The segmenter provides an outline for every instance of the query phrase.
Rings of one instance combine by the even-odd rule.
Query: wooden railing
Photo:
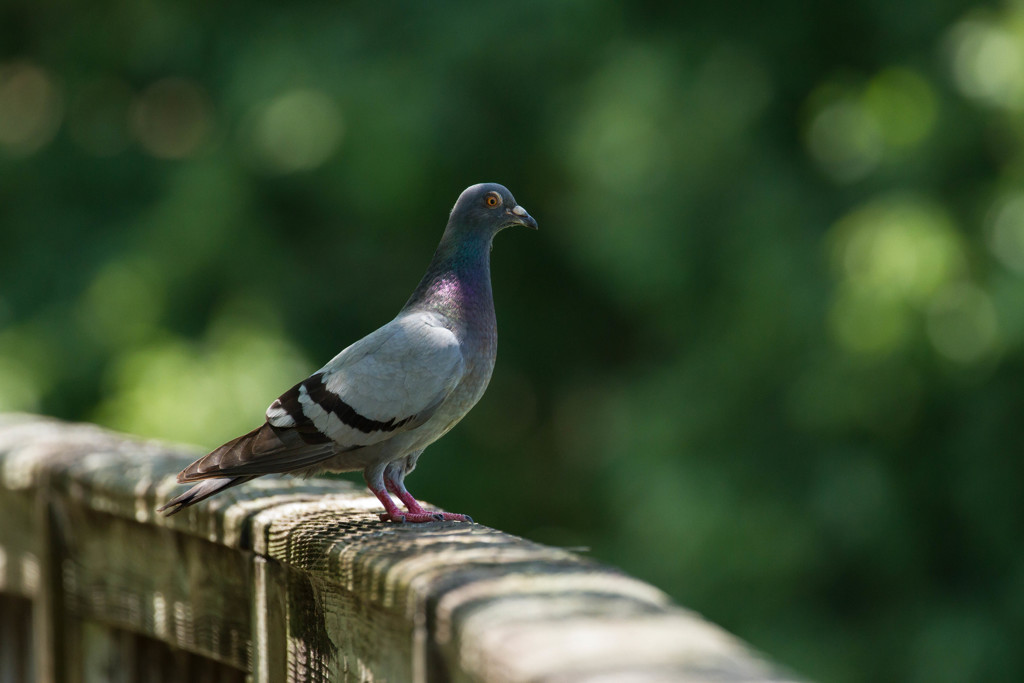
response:
[[[394,525],[377,520],[378,502],[364,490],[342,481],[259,479],[167,519],[153,511],[179,490],[173,476],[196,456],[195,451],[116,434],[99,428],[24,415],[0,415],[0,681],[82,682],[115,681],[458,681],[699,680],[732,681],[791,680],[721,629],[676,606],[658,589],[564,550],[543,546],[476,524]]]

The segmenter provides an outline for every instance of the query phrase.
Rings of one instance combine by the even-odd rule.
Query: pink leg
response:
[[[447,512],[427,512],[404,486],[403,481],[399,478],[393,477],[390,472],[386,472],[383,480],[388,490],[396,495],[405,504],[410,514],[421,515],[428,515],[434,520],[473,522],[472,518],[467,515]],[[406,521],[414,521],[407,518]],[[382,521],[385,516],[382,514]]]
[[[384,506],[385,512],[380,515],[382,521],[417,523],[448,520],[473,522],[468,516],[449,513],[429,512],[422,507],[405,488],[403,482],[404,470],[398,467],[381,465],[364,471],[364,478],[369,488]],[[401,511],[388,494],[389,489],[407,506],[407,512]]]
[[[430,513],[426,511],[420,506],[417,505],[417,510],[410,507],[408,512],[401,511],[384,488],[375,489],[371,486],[371,490],[385,507],[385,512],[380,514],[381,521],[421,523],[426,522],[441,521],[444,519],[440,513]]]

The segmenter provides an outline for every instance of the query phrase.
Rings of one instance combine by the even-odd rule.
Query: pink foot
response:
[[[454,513],[428,511],[405,489],[403,483],[386,477],[385,482],[387,489],[394,493],[405,505],[408,511],[404,512],[397,507],[386,490],[371,490],[385,507],[385,512],[379,515],[381,521],[397,523],[420,523],[444,521],[474,522],[470,516]]]
[[[396,511],[395,513],[384,512],[379,514],[379,518],[384,522],[403,523],[422,523],[444,521],[440,513],[429,513],[425,512],[421,513]]]
[[[379,514],[381,521],[388,521],[398,523],[404,522],[413,523],[418,523],[442,521],[456,521],[473,523],[473,519],[468,515],[444,512],[404,512],[398,511],[394,516],[386,512]]]

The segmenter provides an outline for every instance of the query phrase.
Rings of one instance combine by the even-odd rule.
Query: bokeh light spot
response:
[[[342,139],[343,128],[340,110],[333,100],[318,90],[298,89],[283,93],[256,111],[252,127],[253,143],[259,159],[268,169],[282,173],[288,173],[316,168],[326,162],[335,152]]]
[[[913,312],[926,305],[936,291],[964,269],[963,247],[950,219],[943,209],[928,201],[911,197],[891,197],[877,200],[855,210],[836,223],[830,236],[833,266],[840,278],[839,288],[830,312],[830,325],[835,337],[844,348],[857,353],[884,353],[897,349],[908,336]]]
[[[207,136],[212,126],[212,116],[211,107],[203,90],[194,82],[180,78],[166,78],[151,85],[138,96],[132,107],[132,128],[140,143],[147,152],[156,157],[167,159],[182,159],[193,155]]]
[[[181,441],[214,445],[246,431],[261,421],[269,401],[312,370],[298,352],[277,330],[252,321],[243,320],[229,312],[217,319],[203,343],[191,343],[175,338],[165,338],[122,355],[109,376],[108,398],[98,409],[96,421],[118,429]]]
[[[853,352],[865,354],[878,354],[887,353],[899,347],[907,337],[909,330],[908,312],[904,303],[897,298],[882,291],[847,285],[838,293],[830,311],[829,323],[835,337],[843,347]]]
[[[575,128],[570,159],[580,176],[618,193],[640,190],[647,191],[663,182],[668,162],[668,141],[663,137],[665,116],[672,109],[666,95],[673,91],[674,79],[664,56],[652,50],[635,49],[626,51],[595,78],[586,97],[587,101]]]
[[[999,327],[995,307],[990,296],[976,285],[961,282],[949,285],[936,294],[928,310],[927,323],[928,336],[937,351],[950,360],[966,364],[974,363],[992,354],[996,349],[999,336]]]
[[[875,201],[845,216],[834,227],[833,260],[847,279],[859,286],[887,291],[913,302],[922,302],[953,275],[962,269],[964,258],[960,240],[947,213],[940,207],[925,200],[895,197]]]
[[[22,364],[15,359],[0,356],[0,412],[21,411],[33,412],[40,408],[40,388],[33,374]]]
[[[53,347],[38,329],[28,324],[0,329],[0,412],[11,411],[35,411],[42,407],[43,396],[50,388],[53,375],[58,369],[60,363],[53,361]]]
[[[849,183],[862,179],[876,167],[883,155],[883,136],[877,122],[871,114],[862,104],[859,98],[848,95],[843,95],[817,109],[806,131],[806,144],[812,156],[826,172],[838,182]]]
[[[880,132],[886,144],[893,147],[909,147],[921,142],[933,129],[937,116],[936,95],[931,85],[915,71],[904,68],[889,68],[881,72],[870,81],[863,95],[864,106],[878,124]]]
[[[47,71],[36,65],[24,61],[0,65],[0,148],[15,156],[29,156],[50,141],[58,129],[62,115],[62,97],[53,79]]]
[[[990,214],[989,225],[988,244],[991,251],[1005,266],[1018,273],[1024,274],[1024,193],[1018,192],[1003,199],[998,203]]]
[[[143,263],[120,261],[114,261],[101,270],[87,289],[82,306],[78,309],[81,323],[86,332],[102,343],[114,347],[136,344],[155,332],[163,309],[163,291],[155,276],[155,268]]]
[[[1004,28],[979,20],[965,20],[954,27],[950,35],[952,47],[952,68],[954,79],[959,89],[967,96],[991,105],[1017,110],[1024,106],[1024,47],[1021,40]]]

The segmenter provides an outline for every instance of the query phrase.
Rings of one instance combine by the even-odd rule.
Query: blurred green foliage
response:
[[[0,0],[0,409],[38,411],[210,448],[256,425],[272,397],[396,313],[425,268],[455,197],[469,183],[493,180],[506,184],[541,223],[540,233],[510,232],[498,238],[492,264],[503,348],[489,394],[461,426],[431,449],[410,482],[418,496],[538,541],[591,548],[592,555],[652,582],[805,675],[826,681],[987,681],[1024,679],[1024,495],[1024,146],[1024,4],[945,0],[737,3],[568,2],[351,4],[316,2],[224,4],[159,0],[107,3]]]

